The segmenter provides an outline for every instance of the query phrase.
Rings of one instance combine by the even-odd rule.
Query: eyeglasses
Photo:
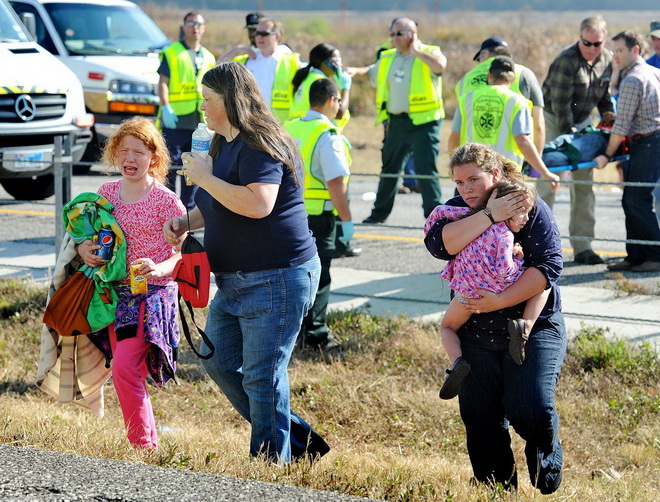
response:
[[[584,40],[581,36],[580,39],[582,43],[583,43],[585,47],[589,47],[593,46],[596,47],[600,47],[604,42],[605,41],[592,42]]]
[[[206,23],[191,21],[187,21],[183,24],[185,24],[185,26],[198,27],[204,26],[205,24]]]
[[[406,31],[399,31],[395,32],[390,32],[389,35],[391,37],[399,37],[403,36],[408,32]]]
[[[335,101],[337,101],[340,106],[342,103],[342,99],[339,97],[335,96],[331,96],[331,98]]]
[[[268,37],[268,36],[277,34],[277,32],[273,31],[274,32],[264,31],[256,31],[255,34],[255,36]]]

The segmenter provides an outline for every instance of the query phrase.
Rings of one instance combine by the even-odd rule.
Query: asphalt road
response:
[[[41,501],[45,502],[84,501],[175,501],[179,502],[196,501],[251,501],[266,500],[272,502],[347,502],[367,499],[333,493],[247,480],[238,478],[201,473],[114,460],[80,456],[12,446],[0,445],[0,499],[4,501]]]
[[[364,249],[361,257],[338,259],[336,265],[366,270],[413,274],[427,273],[441,270],[443,263],[430,256],[422,244],[424,218],[421,207],[421,195],[414,193],[397,195],[393,212],[386,225],[366,226],[359,223],[369,215],[373,203],[372,198],[377,188],[377,178],[353,176],[350,189],[351,206],[356,227],[356,234],[353,245]],[[14,201],[0,186],[0,241],[54,242],[54,197],[38,202]],[[598,240],[593,243],[593,248],[607,260],[616,261],[625,256],[625,244],[611,240],[625,240],[625,231],[620,191],[613,191],[609,188],[597,188],[596,233]],[[614,280],[604,265],[588,266],[575,264],[568,239],[564,237],[563,244],[565,251],[565,271],[559,285],[578,285],[599,288],[612,288]],[[88,176],[73,176],[72,191],[74,196],[83,191],[94,191],[104,182],[110,179],[99,167],[94,167]],[[554,210],[561,234],[567,237],[570,205],[568,185],[562,185],[557,195]],[[629,276],[638,283],[657,290],[660,278],[657,274],[634,274]],[[443,198],[448,198],[453,194],[454,186],[449,180],[443,180],[442,185]]]

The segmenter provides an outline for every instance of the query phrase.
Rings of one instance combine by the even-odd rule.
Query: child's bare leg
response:
[[[508,326],[510,336],[509,351],[516,364],[520,365],[524,362],[525,356],[525,345],[528,338],[535,323],[543,309],[549,297],[550,290],[544,290],[526,301],[522,319],[515,319],[510,321]]]
[[[450,302],[447,310],[444,315],[441,322],[441,338],[443,346],[452,364],[458,357],[462,356],[462,352],[460,344],[460,340],[457,334],[458,329],[468,320],[471,314],[468,312],[460,301],[455,298]]]
[[[462,357],[462,352],[460,344],[460,340],[457,334],[458,329],[468,320],[471,314],[468,312],[460,301],[454,298],[450,303],[441,323],[441,336],[443,345],[452,363],[450,369],[446,370],[446,374],[445,379],[439,393],[440,398],[445,399],[450,399],[456,396],[459,392],[462,379],[468,374],[471,368],[469,364]]]

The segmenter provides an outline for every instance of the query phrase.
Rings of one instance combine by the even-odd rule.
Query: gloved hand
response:
[[[354,225],[352,221],[341,221],[342,236],[337,239],[345,245],[353,238],[354,232]]]
[[[171,129],[176,129],[178,121],[178,117],[175,113],[170,104],[161,107],[161,121],[164,128]]]
[[[352,85],[352,79],[350,75],[345,71],[341,68],[339,68],[336,77],[336,81],[341,91],[342,90],[350,90]]]

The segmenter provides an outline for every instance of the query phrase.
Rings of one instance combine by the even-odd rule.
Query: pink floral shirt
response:
[[[449,261],[440,274],[445,279],[449,281],[450,288],[457,293],[470,298],[478,298],[477,289],[484,289],[499,293],[517,281],[524,271],[523,264],[523,259],[513,257],[514,234],[503,221],[490,226],[490,227],[458,253],[453,260]],[[426,235],[438,220],[446,220],[455,221],[461,219],[470,212],[470,208],[444,205],[438,205],[427,219],[423,230]]]
[[[125,235],[127,244],[127,266],[138,258],[150,258],[156,263],[161,263],[175,254],[176,250],[165,241],[163,230],[164,223],[175,217],[185,216],[185,208],[178,196],[159,182],[155,182],[151,190],[139,200],[133,203],[124,202],[120,198],[120,192],[123,180],[119,180],[106,183],[99,188],[98,193],[106,198],[115,208],[112,214],[121,228]],[[163,286],[174,281],[170,275],[162,278],[150,279],[148,283]],[[131,282],[128,278],[120,282],[125,283]]]

